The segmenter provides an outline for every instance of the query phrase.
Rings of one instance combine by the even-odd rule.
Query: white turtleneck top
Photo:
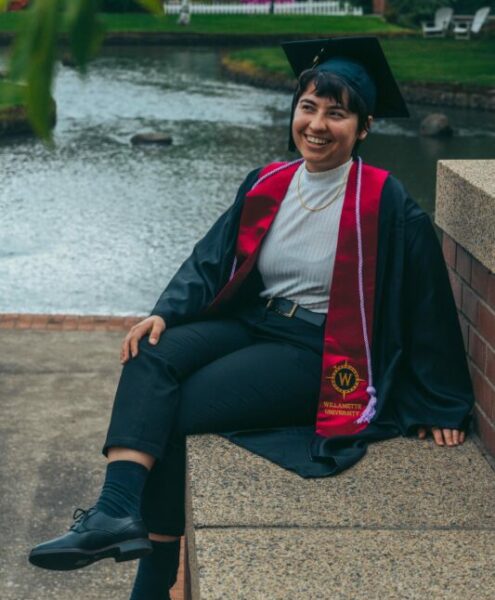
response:
[[[340,219],[344,199],[346,183],[352,163],[352,159],[338,167],[324,172],[308,172],[303,162],[297,170],[291,182],[273,223],[262,244],[257,263],[265,288],[260,294],[261,297],[282,297],[297,303],[303,307],[316,312],[327,313],[328,309],[330,289],[334,267]],[[298,192],[298,180],[300,181],[299,191],[305,205],[314,208],[323,207],[333,196],[337,195],[330,205],[318,212],[311,212],[302,206]]]

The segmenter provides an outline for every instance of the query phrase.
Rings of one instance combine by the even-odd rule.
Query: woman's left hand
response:
[[[418,427],[418,437],[421,439],[425,439],[428,431],[430,430],[437,445],[442,446],[446,445],[449,446],[456,446],[463,443],[465,440],[465,433],[463,430],[433,427],[429,428],[423,427]]]

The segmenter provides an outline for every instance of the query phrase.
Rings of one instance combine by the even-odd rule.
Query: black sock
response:
[[[98,500],[95,507],[110,516],[119,518],[131,515],[131,516],[140,517],[141,499],[142,492],[149,472],[143,465],[132,461],[116,461],[108,463],[107,467],[105,480]]]
[[[180,545],[180,540],[168,542],[162,542],[152,541],[153,553],[140,559],[138,568],[130,600],[170,600],[169,590],[174,584],[176,580],[179,563]]]

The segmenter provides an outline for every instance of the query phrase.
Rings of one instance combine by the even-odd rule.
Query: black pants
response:
[[[134,449],[153,455],[157,460],[148,478],[143,495],[143,517],[149,530],[155,533],[180,536],[184,530],[185,444],[186,434],[210,433],[309,424],[314,422],[321,378],[321,361],[324,327],[318,327],[296,318],[288,318],[261,306],[253,306],[228,319],[206,320],[175,327],[165,331],[156,346],[149,344],[147,335],[139,342],[139,354],[124,365],[117,391],[104,450],[116,446]]]

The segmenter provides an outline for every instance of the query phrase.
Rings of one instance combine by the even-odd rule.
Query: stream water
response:
[[[290,95],[234,83],[221,74],[217,48],[109,48],[91,65],[87,79],[81,79],[71,68],[60,67],[55,90],[58,112],[54,150],[48,150],[39,140],[23,137],[0,141],[0,312],[103,314],[148,314],[168,280],[190,252],[194,243],[231,202],[237,188],[248,170],[271,161],[292,157],[285,151]],[[449,139],[428,139],[417,136],[420,119],[437,108],[413,106],[411,120],[377,122],[362,148],[363,160],[390,170],[403,181],[413,197],[431,213],[434,203],[436,161],[445,158],[493,158],[495,145],[495,114],[461,110],[441,110],[449,116],[456,135]],[[130,136],[141,131],[165,131],[175,140],[171,147],[131,146]]]

